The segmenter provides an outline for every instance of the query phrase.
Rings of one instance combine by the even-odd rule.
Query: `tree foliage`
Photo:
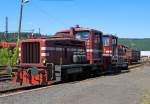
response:
[[[149,47],[150,43],[150,38],[138,39],[132,39],[124,38],[120,38],[119,41],[120,44],[123,44],[131,48],[133,48],[144,51],[150,51],[150,45]]]

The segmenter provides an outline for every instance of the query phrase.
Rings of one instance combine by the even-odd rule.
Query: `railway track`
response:
[[[21,92],[28,91],[36,90],[49,87],[49,86],[24,86],[22,87],[15,88],[11,89],[5,90],[0,91],[0,95],[5,95],[13,93]],[[84,80],[86,79],[82,80],[76,81],[66,83],[62,83],[61,84],[72,84],[78,83],[82,81],[86,81],[95,79],[96,78],[100,78],[98,77],[91,77],[91,78]],[[142,62],[144,63],[134,64],[136,65],[131,65],[129,66],[129,70],[133,70],[137,67],[139,67],[145,64],[147,62]],[[60,83],[54,83],[53,85],[56,85]],[[105,77],[105,75],[103,76],[103,75],[99,77]],[[51,84],[50,87],[51,86],[52,86]]]
[[[4,81],[11,80],[12,76],[10,70],[8,70],[9,66],[0,66],[0,82]]]
[[[137,64],[131,65],[127,68],[132,69],[133,69],[137,67],[139,67],[145,64],[145,62],[141,63],[139,63]]]

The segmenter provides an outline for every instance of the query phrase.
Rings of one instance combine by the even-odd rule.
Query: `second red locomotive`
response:
[[[103,45],[104,49],[103,52],[103,56],[104,66],[106,67],[104,67],[107,71],[109,73],[119,72],[123,69],[127,70],[128,69],[128,65],[123,58],[123,48],[118,45],[118,37],[110,34],[106,34],[108,35],[103,35]]]

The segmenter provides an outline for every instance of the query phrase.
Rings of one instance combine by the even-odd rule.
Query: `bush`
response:
[[[13,53],[11,59],[11,63],[12,61],[11,65],[16,65],[17,63],[18,52],[18,48],[17,46],[14,50],[13,48]]]
[[[4,48],[6,49],[2,48],[0,50],[0,65],[16,65],[17,59],[17,48],[13,49],[8,49]]]
[[[8,50],[6,49],[0,49],[0,65],[8,65],[9,55],[8,54]]]

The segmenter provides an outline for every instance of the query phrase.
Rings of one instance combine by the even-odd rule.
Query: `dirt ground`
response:
[[[47,88],[45,88],[38,90],[37,89],[32,91],[23,92],[15,94],[5,95],[0,96],[0,104],[143,104],[142,101],[143,97],[145,93],[146,92],[150,91],[150,63],[147,63],[146,65],[133,69],[130,72],[112,76],[104,76],[96,78],[88,79],[83,81],[70,83],[63,84],[51,86]]]

